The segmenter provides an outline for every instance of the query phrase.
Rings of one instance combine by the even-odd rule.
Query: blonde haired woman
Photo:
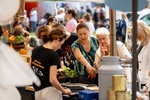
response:
[[[90,35],[93,35],[93,32],[95,32],[95,28],[93,22],[92,23],[92,18],[90,14],[91,13],[85,13],[82,17],[83,24],[84,22],[88,27],[90,31]]]
[[[140,44],[140,46],[138,46],[143,48],[139,51],[138,58],[138,66],[139,64],[138,68],[139,67],[138,71],[138,75],[140,79],[141,83],[141,86],[147,84],[149,80],[149,76],[148,76],[150,69],[150,40],[149,42],[150,38],[150,29],[148,25],[143,21],[142,20],[138,20],[137,23],[137,30],[138,28],[137,39],[139,40]]]

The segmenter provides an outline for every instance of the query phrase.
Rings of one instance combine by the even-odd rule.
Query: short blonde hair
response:
[[[38,29],[36,34],[37,38],[42,39],[42,34],[40,33],[44,32],[44,34],[50,34],[50,33],[52,30],[47,26],[40,26]]]
[[[147,44],[150,39],[150,29],[148,25],[143,21],[142,20],[138,20],[137,22],[137,26],[138,32],[137,34],[141,36],[140,43],[141,41],[141,45],[143,45]]]
[[[104,27],[100,27],[102,28],[98,28],[96,31],[96,36],[99,35],[107,35],[107,37],[110,33],[108,29]]]

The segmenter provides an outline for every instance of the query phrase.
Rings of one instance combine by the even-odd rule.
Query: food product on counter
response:
[[[15,36],[13,35],[9,37],[10,42],[11,41],[14,41],[15,40]]]
[[[24,55],[28,54],[26,53],[28,52],[24,49],[20,49],[19,54]]]

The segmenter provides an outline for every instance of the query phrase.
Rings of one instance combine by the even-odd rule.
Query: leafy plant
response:
[[[65,74],[66,72],[67,77],[74,78],[78,77],[76,70],[73,70],[68,67],[67,66],[64,70]]]
[[[18,35],[20,36],[16,36],[16,43],[19,44],[23,42],[24,40],[24,39],[23,35]]]

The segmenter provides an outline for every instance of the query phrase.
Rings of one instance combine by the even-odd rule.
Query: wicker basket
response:
[[[14,40],[9,40],[9,43],[13,45],[17,45],[16,41]]]
[[[23,45],[13,45],[13,48],[18,51],[19,50],[25,48],[25,47],[24,43]]]

